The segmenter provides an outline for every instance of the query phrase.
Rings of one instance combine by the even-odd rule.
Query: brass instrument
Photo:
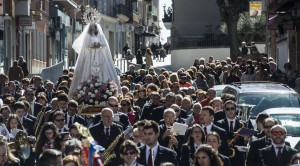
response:
[[[228,146],[231,153],[229,154],[229,158],[233,158],[234,157],[236,152],[235,153],[234,145],[233,145],[236,141],[238,139],[239,135],[238,133],[240,132],[243,127],[244,129],[244,125],[245,124],[241,123],[241,127],[235,132],[234,133],[233,138],[230,140],[228,140]]]
[[[33,143],[31,143],[27,136],[27,133],[25,131],[21,130],[16,134],[15,141],[7,143],[10,149],[11,152],[17,152],[19,154],[21,158],[25,160],[29,158],[31,151],[31,145],[32,147]]]
[[[121,132],[116,138],[109,146],[102,154],[102,156],[104,159],[104,165],[107,165],[110,161],[112,159],[116,157],[116,155],[114,151],[114,150],[116,146],[119,142],[120,140],[123,136],[123,132]]]
[[[174,150],[173,144],[169,142],[171,141],[170,140],[171,138],[179,135],[179,133],[174,133],[171,128],[172,135],[169,135],[170,139],[169,138],[168,148]]]

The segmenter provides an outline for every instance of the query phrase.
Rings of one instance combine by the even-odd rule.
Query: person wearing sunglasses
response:
[[[287,131],[285,127],[281,125],[276,125],[271,128],[271,136],[272,144],[260,150],[259,151],[259,157],[257,165],[260,166],[264,165],[267,166],[288,166],[294,154],[298,152],[296,149],[290,147],[285,144],[285,140],[287,135]]]
[[[130,140],[126,140],[121,144],[120,149],[121,154],[120,155],[121,159],[123,159],[123,164],[119,165],[122,166],[143,166],[137,163],[137,158],[138,158],[140,154],[140,150],[139,149],[137,146],[137,144]]]
[[[107,104],[107,108],[111,109],[113,111],[114,117],[112,120],[116,123],[122,126],[123,130],[126,130],[127,128],[130,124],[128,116],[124,113],[120,112],[118,99],[114,96],[112,96],[108,98]],[[94,125],[95,125],[101,121],[102,117],[101,113],[95,115],[94,121]]]
[[[216,125],[225,130],[229,141],[233,141],[232,143],[232,147],[235,151],[235,156],[233,152],[230,152],[229,156],[231,156],[230,160],[233,166],[237,165],[241,165],[239,164],[245,161],[245,159],[246,153],[238,150],[235,146],[237,145],[240,146],[247,146],[248,141],[250,137],[250,135],[244,135],[242,136],[238,135],[236,139],[236,132],[242,128],[243,128],[247,125],[238,120],[237,113],[237,106],[236,102],[232,100],[229,100],[224,103],[224,107],[226,118],[219,120],[216,124]]]
[[[54,113],[54,121],[53,121],[56,126],[58,129],[59,133],[63,132],[67,132],[68,131],[68,127],[64,126],[66,125],[65,120],[65,115],[62,111],[58,111]]]
[[[259,153],[259,149],[261,149],[271,145],[271,129],[273,126],[278,124],[277,120],[273,118],[269,117],[264,120],[262,125],[263,127],[263,132],[265,136],[264,136],[261,138],[254,140],[251,142],[250,143],[250,147],[247,158],[246,162],[247,166],[256,166],[257,164],[257,158]],[[290,144],[286,142],[287,145],[290,146]]]

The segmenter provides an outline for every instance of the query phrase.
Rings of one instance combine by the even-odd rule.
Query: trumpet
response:
[[[31,147],[33,147],[34,143],[35,142],[31,142],[29,137],[27,137],[27,133],[24,131],[21,130],[16,134],[15,141],[7,143],[10,149],[11,152],[18,152],[21,158],[25,160],[29,158],[31,151]]]
[[[171,135],[168,136],[169,138],[168,148],[174,150],[174,147],[172,142],[171,144],[170,140],[173,138],[177,139],[175,137],[179,135],[179,133],[176,133],[172,131],[173,127],[167,129],[171,129]]]

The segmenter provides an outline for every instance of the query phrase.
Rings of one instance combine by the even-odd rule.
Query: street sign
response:
[[[262,1],[250,1],[249,4],[249,13],[251,17],[261,16],[262,10]]]

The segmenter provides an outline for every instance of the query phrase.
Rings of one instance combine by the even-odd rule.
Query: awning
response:
[[[277,17],[278,19],[278,14],[275,14],[271,15],[270,13],[268,21],[266,24],[268,26],[270,26],[274,24],[276,20]]]
[[[73,9],[77,9],[78,7],[77,3],[72,0],[53,0],[51,1],[56,2],[68,9],[73,8]]]

